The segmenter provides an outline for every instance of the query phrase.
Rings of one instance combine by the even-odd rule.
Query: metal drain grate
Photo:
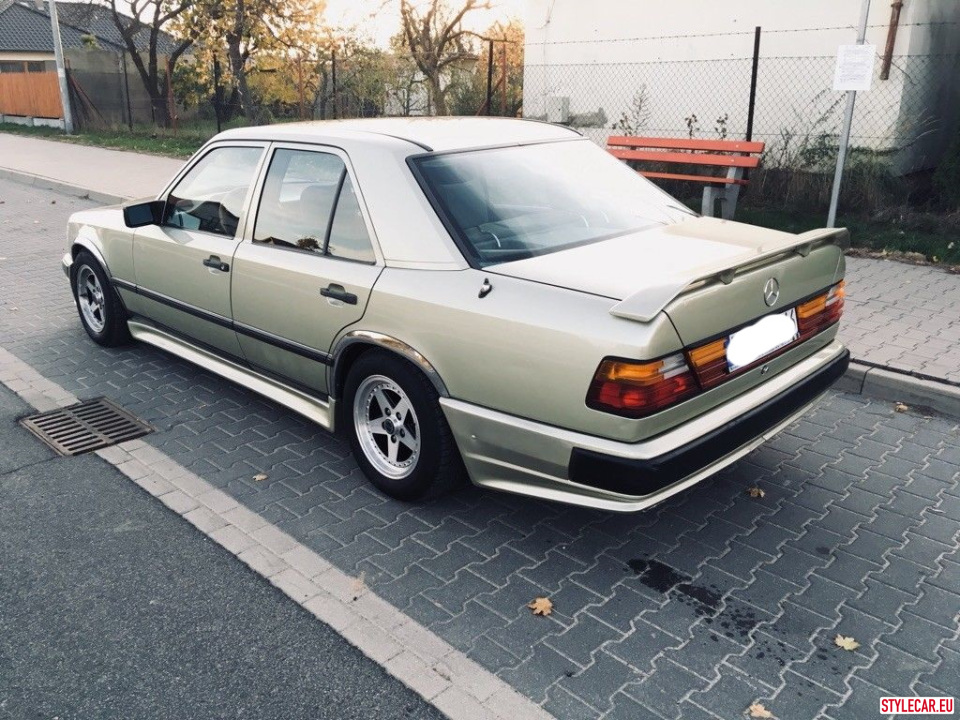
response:
[[[71,456],[89,452],[139,437],[152,432],[152,428],[106,398],[101,397],[64,408],[23,418],[20,423],[61,455]]]

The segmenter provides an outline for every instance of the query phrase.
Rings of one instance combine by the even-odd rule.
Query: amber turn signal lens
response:
[[[689,356],[691,361],[696,368],[701,368],[718,359],[726,357],[726,339],[720,339],[696,348],[689,352]]]
[[[798,328],[802,336],[815,333],[839,321],[843,310],[845,294],[845,282],[841,281],[830,288],[827,292],[817,296],[801,304],[797,308]]]

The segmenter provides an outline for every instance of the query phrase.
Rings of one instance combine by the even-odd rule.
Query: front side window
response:
[[[201,158],[179,182],[167,198],[164,214],[164,225],[188,230],[197,230],[232,237],[236,234],[247,194],[254,177],[262,152],[262,147],[222,147],[213,149]]]
[[[275,152],[266,176],[254,231],[254,242],[273,245],[317,254],[370,263],[376,261],[372,246],[353,185],[344,163],[337,155],[322,152],[280,149]]]
[[[413,162],[444,216],[451,222],[465,252],[480,266],[524,259],[622,235],[660,224],[670,224],[692,214],[686,207],[588,140],[560,142],[423,156]]]

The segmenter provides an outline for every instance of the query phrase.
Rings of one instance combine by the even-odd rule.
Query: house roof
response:
[[[40,8],[31,0],[0,0],[0,51],[53,52],[53,44],[49,15],[43,2]],[[106,6],[97,6],[82,2],[57,2],[58,17],[63,48],[80,48],[89,46],[84,37],[94,36],[101,47],[117,51],[124,50],[126,46],[119,31],[114,23],[111,11]],[[167,33],[161,33],[158,39],[158,55],[170,54],[176,46],[174,39]],[[148,45],[148,32],[140,31],[135,39],[138,50],[146,50]]]

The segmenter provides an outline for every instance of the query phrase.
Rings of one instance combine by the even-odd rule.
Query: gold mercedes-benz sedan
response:
[[[209,141],[155,199],[73,214],[63,261],[86,333],[103,346],[138,339],[201,365],[348,437],[358,464],[371,482],[388,495],[409,500],[440,492],[466,476],[477,485],[597,508],[625,511],[645,509],[730,464],[798,418],[847,369],[849,354],[836,338],[844,297],[844,230],[821,230],[795,235],[697,215],[590,141],[564,127],[515,119],[423,118],[303,123],[230,130]]]

